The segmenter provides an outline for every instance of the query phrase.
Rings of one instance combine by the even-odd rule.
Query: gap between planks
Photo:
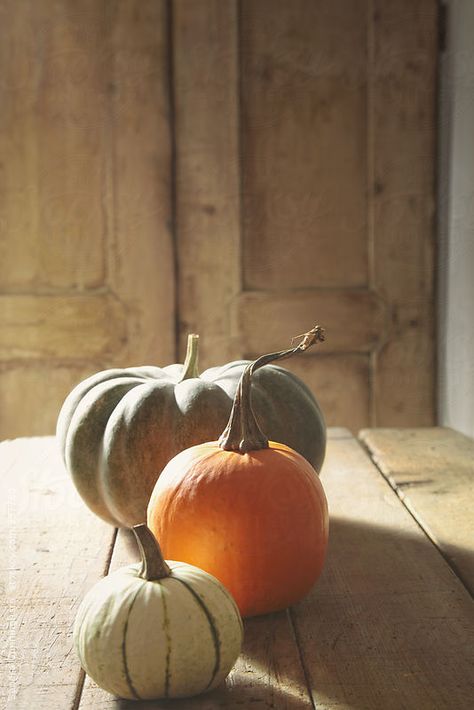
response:
[[[324,572],[315,589],[291,610],[317,710],[355,709],[360,710],[398,710],[402,707],[419,710],[472,708],[472,647],[470,635],[474,618],[472,601],[463,586],[392,490],[387,485],[359,442],[352,438],[331,441],[321,478],[328,498],[331,518],[328,555]]]
[[[86,677],[85,671],[81,667],[80,671],[75,694],[71,708],[71,710],[78,710],[80,703],[85,681]],[[119,530],[115,527],[105,562],[103,572],[103,577],[108,575]]]
[[[472,598],[474,594],[474,564],[472,560],[472,543],[473,511],[469,505],[474,471],[474,442],[468,437],[446,427],[381,429],[362,429],[357,439],[385,482],[396,495],[402,504],[463,585]]]

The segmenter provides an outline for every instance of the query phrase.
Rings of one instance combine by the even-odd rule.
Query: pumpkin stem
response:
[[[186,355],[181,376],[180,382],[192,378],[199,378],[198,363],[198,353],[199,335],[195,334],[188,334]]]
[[[292,339],[292,343],[296,338],[302,338],[296,347],[262,356],[247,366],[242,375],[238,385],[228,423],[218,442],[220,449],[242,453],[268,448],[268,439],[261,430],[256,419],[251,403],[251,379],[254,372],[261,367],[274,361],[288,358],[299,352],[303,352],[316,343],[321,342],[325,339],[324,329],[320,326],[316,325],[313,329]]]
[[[140,577],[149,581],[157,580],[167,577],[171,574],[171,570],[163,558],[159,544],[151,531],[145,523],[139,525],[135,525],[132,529],[137,541],[140,553],[142,566],[139,573]]]

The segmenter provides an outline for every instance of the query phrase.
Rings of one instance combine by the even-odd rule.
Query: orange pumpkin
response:
[[[178,454],[165,467],[155,486],[148,507],[148,525],[160,542],[165,556],[198,566],[218,578],[232,594],[243,616],[250,616],[282,609],[302,598],[316,582],[323,568],[328,538],[328,507],[322,484],[311,465],[298,453],[284,444],[269,441],[260,430],[251,406],[251,377],[255,370],[271,361],[284,358],[307,349],[312,343],[323,339],[321,330],[313,329],[296,348],[263,356],[247,367],[239,383],[228,425],[219,441],[196,445]]]

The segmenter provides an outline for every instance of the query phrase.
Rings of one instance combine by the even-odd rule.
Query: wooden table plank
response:
[[[245,635],[242,653],[224,685],[208,694],[182,700],[137,702],[117,699],[101,689],[87,676],[78,710],[138,710],[142,708],[161,710],[213,710],[224,707],[230,709],[274,707],[283,710],[309,710],[314,707],[309,696],[291,623],[286,612],[245,620]],[[110,566],[110,572],[139,558],[137,550],[130,531],[120,530]]]
[[[79,601],[110,564],[114,569],[135,559],[136,550],[127,533],[122,531],[114,547],[114,529],[94,517],[79,499],[61,463],[53,438],[15,440],[0,445],[2,498],[8,503],[1,534],[7,561],[2,565],[7,593],[0,609],[6,638],[2,646],[3,663],[0,696],[9,710],[64,708],[68,709],[165,708],[203,709],[255,707],[310,708],[370,710],[471,708],[473,695],[472,650],[473,605],[465,589],[363,451],[346,430],[329,431],[328,454],[322,477],[329,498],[331,517],[330,550],[322,580],[310,596],[290,612],[247,620],[244,651],[225,686],[205,696],[180,702],[130,703],[112,698],[87,679],[82,690],[83,675],[72,649],[72,624]],[[308,697],[306,679],[311,683],[313,699]]]
[[[367,448],[374,462],[400,498],[473,595],[474,592],[474,439],[446,427],[409,429],[363,429],[359,436]]]
[[[325,570],[320,582],[309,596],[292,610],[297,637],[317,708],[321,710],[452,710],[471,709],[474,689],[472,632],[474,623],[474,606],[468,592],[421,530],[356,441],[342,438],[331,440],[322,478],[328,497],[331,517],[329,552]]]
[[[2,585],[6,589],[0,603],[1,624],[3,633],[0,690],[0,706],[13,710],[71,709],[81,683],[82,671],[72,648],[72,626],[78,603],[85,593],[106,571],[114,538],[114,529],[91,514],[79,498],[63,466],[53,437],[6,441],[0,445],[0,497],[7,504],[6,516],[1,517],[0,544],[3,554],[1,565]]]

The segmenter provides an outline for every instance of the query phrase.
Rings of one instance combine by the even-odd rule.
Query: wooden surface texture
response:
[[[321,476],[328,498],[331,518],[329,553],[321,580],[304,600],[287,611],[246,620],[243,651],[225,684],[209,694],[189,700],[140,703],[116,699],[99,689],[81,670],[72,646],[72,626],[78,603],[95,582],[108,572],[137,559],[137,553],[128,531],[117,531],[92,515],[81,502],[61,462],[54,438],[20,439],[1,443],[1,495],[8,505],[1,524],[2,582],[5,590],[0,609],[3,630],[0,705],[10,710],[147,709],[205,710],[252,708],[350,710],[467,710],[472,707],[474,606],[469,590],[469,560],[455,555],[453,549],[462,546],[471,559],[474,553],[468,508],[472,503],[472,442],[446,429],[368,430],[361,435],[377,464],[346,429],[330,429],[327,458]],[[433,492],[444,487],[444,496]]]
[[[374,462],[407,508],[432,541],[440,550],[473,595],[474,592],[474,440],[445,426],[422,429],[382,429],[364,430],[359,434]]]

